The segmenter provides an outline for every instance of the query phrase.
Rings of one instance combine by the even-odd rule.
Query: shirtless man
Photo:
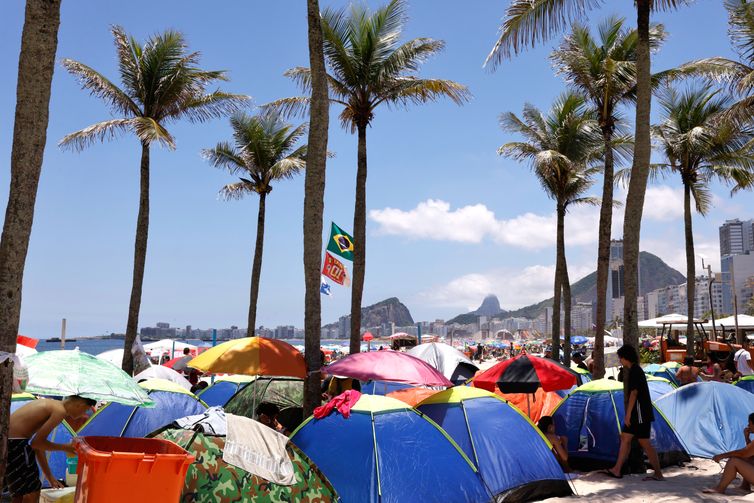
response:
[[[38,503],[40,496],[41,484],[39,476],[39,467],[53,489],[65,487],[52,476],[45,454],[46,451],[64,451],[74,455],[75,451],[72,444],[58,444],[47,441],[47,436],[65,419],[78,419],[85,415],[87,410],[97,403],[96,401],[76,396],[70,396],[61,401],[46,399],[34,400],[18,409],[11,415],[8,436],[7,464],[4,487],[11,493],[13,503]]]
[[[699,373],[699,369],[694,366],[694,358],[690,356],[684,357],[684,365],[679,368],[675,376],[677,380],[681,386],[697,382]]]

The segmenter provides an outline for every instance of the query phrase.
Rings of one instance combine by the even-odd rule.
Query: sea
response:
[[[67,340],[63,349],[60,342],[48,342],[44,340],[40,340],[36,347],[37,351],[46,351],[64,349],[72,349],[78,348],[80,351],[95,355],[109,350],[122,348],[124,343],[122,339],[79,338],[78,338],[74,341]],[[324,339],[320,342],[322,346],[330,349],[341,348],[348,348],[349,340],[339,339]],[[284,341],[297,347],[303,351],[304,339],[291,339]],[[200,341],[190,340],[189,343],[200,345]],[[202,345],[211,346],[211,342],[206,342],[202,341]],[[144,341],[145,345],[152,341]],[[217,341],[220,343],[226,341]]]

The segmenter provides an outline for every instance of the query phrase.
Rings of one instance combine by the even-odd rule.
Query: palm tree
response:
[[[320,350],[321,330],[321,311],[320,282],[323,214],[329,119],[329,109],[327,76],[324,57],[322,26],[318,0],[307,0],[308,42],[311,73],[311,100],[307,147],[307,166],[305,174],[305,191],[303,221],[303,256],[305,280],[305,357],[308,371],[304,386],[304,415],[308,417],[321,402],[320,395],[321,375],[318,371],[323,363]]]
[[[687,298],[688,304],[687,355],[695,356],[694,335],[695,259],[692,225],[691,200],[693,196],[696,212],[703,216],[711,209],[712,198],[708,187],[713,178],[728,183],[749,184],[754,173],[754,150],[751,144],[754,132],[751,124],[732,120],[725,114],[731,101],[708,87],[699,87],[680,92],[671,88],[662,93],[659,101],[662,111],[662,121],[651,129],[664,158],[664,162],[655,166],[659,169],[679,174],[684,190],[684,216],[687,271]]]
[[[234,140],[234,146],[229,142],[218,143],[215,148],[203,150],[203,156],[215,167],[225,168],[232,175],[239,175],[240,181],[224,186],[220,195],[228,200],[239,199],[248,194],[255,193],[259,195],[256,242],[252,269],[247,336],[255,336],[256,314],[263,253],[266,197],[272,190],[272,182],[291,178],[302,171],[306,164],[306,145],[296,148],[296,144],[305,132],[305,124],[294,128],[282,121],[280,117],[273,112],[267,112],[257,116],[250,116],[244,113],[238,113],[230,119]]]
[[[571,87],[586,96],[597,114],[604,145],[603,185],[598,235],[597,286],[597,297],[594,357],[595,378],[604,376],[604,333],[607,316],[606,307],[613,201],[614,169],[614,156],[613,139],[620,122],[619,111],[620,106],[633,103],[636,97],[636,54],[638,35],[636,30],[626,30],[624,18],[609,17],[598,26],[598,40],[592,36],[587,26],[575,22],[572,31],[551,55],[551,59],[557,72],[564,76]],[[663,26],[654,26],[650,33],[650,40],[654,48],[665,38]]]
[[[354,256],[352,290],[350,353],[360,351],[361,307],[365,270],[366,232],[367,127],[372,123],[376,109],[382,104],[398,107],[435,101],[446,96],[459,105],[470,97],[466,86],[448,80],[422,79],[414,75],[423,61],[442,50],[445,43],[427,38],[417,38],[399,45],[399,40],[405,21],[405,1],[391,0],[389,4],[373,12],[360,5],[353,5],[348,16],[345,10],[327,10],[321,15],[324,38],[324,52],[329,69],[328,80],[330,101],[342,107],[340,118],[342,125],[358,135],[356,192],[354,215]],[[309,101],[309,97],[294,97],[273,102],[269,106],[280,107],[284,113],[300,112]],[[311,69],[298,67],[287,71],[286,75],[298,83],[305,93],[311,88]]]
[[[599,170],[594,164],[602,158],[603,149],[602,137],[596,115],[580,94],[566,93],[558,98],[547,115],[531,105],[525,105],[521,119],[510,111],[501,115],[500,120],[503,130],[524,136],[525,141],[507,143],[499,148],[498,154],[517,160],[529,162],[539,182],[548,196],[556,202],[557,228],[556,264],[552,324],[553,359],[559,358],[561,291],[563,296],[564,322],[564,354],[566,365],[570,363],[571,296],[565,251],[564,227],[566,213],[571,206],[578,204],[599,204],[598,200],[584,195],[594,182],[593,178]]]
[[[20,315],[23,276],[32,226],[37,191],[43,160],[49,116],[49,105],[60,18],[60,0],[27,0],[21,42],[16,97],[16,104],[10,166],[11,177],[8,199],[0,244],[0,352],[15,354]],[[13,366],[6,362],[0,365],[0,480],[4,480],[7,452],[7,439],[9,424]]]
[[[740,100],[729,107],[736,118],[747,120],[754,114],[754,4],[749,0],[726,0],[724,4],[729,16],[729,37],[734,48],[740,57],[740,62],[722,57],[714,57],[689,62],[679,67],[678,72],[680,76],[689,75],[703,76],[709,79],[725,83]]]
[[[624,223],[624,247],[625,293],[624,314],[625,326],[624,341],[637,347],[639,334],[637,313],[639,248],[641,222],[651,154],[650,121],[651,94],[650,51],[650,11],[655,10],[668,10],[685,3],[689,0],[635,0],[637,15],[636,73],[636,103],[635,140],[631,179],[627,196]],[[493,67],[520,51],[526,46],[545,41],[552,35],[561,31],[575,19],[585,14],[587,10],[603,3],[599,0],[512,0],[507,10],[499,38],[485,61]]]
[[[171,149],[175,148],[175,140],[165,126],[184,117],[196,123],[235,112],[249,97],[219,91],[205,92],[208,86],[227,79],[224,71],[206,71],[198,68],[199,52],[188,52],[183,35],[172,30],[152,37],[143,45],[116,25],[112,30],[115,42],[122,84],[120,88],[94,69],[82,63],[66,58],[62,63],[68,71],[78,78],[83,88],[105,101],[119,117],[94,124],[64,137],[60,142],[61,147],[81,150],[98,140],[103,141],[125,132],[133,133],[141,142],[140,185],[140,196],[136,230],[133,280],[124,345],[123,369],[130,374],[133,366],[131,350],[137,332],[147,247],[149,215],[150,146],[156,142]]]

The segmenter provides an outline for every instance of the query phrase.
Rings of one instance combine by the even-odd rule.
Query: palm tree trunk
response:
[[[148,143],[142,142],[142,149],[140,169],[140,196],[135,238],[133,276],[132,287],[124,345],[124,352],[122,364],[123,370],[130,375],[133,371],[133,362],[131,350],[137,334],[147,250],[149,219],[150,147]]]
[[[602,129],[605,148],[605,158],[603,178],[603,186],[598,235],[597,286],[597,298],[595,328],[595,340],[593,352],[594,371],[593,375],[596,380],[603,377],[605,372],[604,363],[604,341],[605,325],[607,318],[606,308],[607,302],[607,291],[609,268],[613,196],[614,172],[614,158],[612,146],[612,127],[606,124]],[[603,121],[609,119],[603,117]]]
[[[650,0],[636,0],[637,12],[637,89],[634,154],[628,193],[625,208],[623,245],[624,253],[624,282],[625,288],[624,311],[624,343],[638,347],[639,331],[638,327],[637,302],[640,287],[639,282],[639,258],[641,221],[648,177],[651,151],[650,132],[650,114],[651,104],[649,34]]]
[[[564,248],[564,226],[565,208],[558,202],[557,209],[557,228],[556,251],[556,265],[553,302],[552,325],[552,355],[553,359],[559,360],[560,338],[561,326],[560,322],[561,304],[562,281],[563,277],[563,254],[561,252]]]
[[[354,354],[360,352],[361,308],[365,271],[366,229],[366,192],[367,170],[366,125],[358,125],[358,144],[356,193],[354,215],[354,248],[353,279],[351,303],[351,320],[350,353]]]
[[[32,227],[37,190],[42,167],[49,113],[49,105],[60,15],[60,0],[27,0],[21,44],[17,85],[17,102],[15,112],[10,168],[11,180],[0,246],[0,352],[15,353],[20,316],[23,275]],[[12,375],[13,371],[12,361],[0,362],[0,481],[5,478],[7,438],[9,424]]]
[[[263,192],[259,194],[259,203],[257,227],[257,232],[252,270],[250,294],[250,300],[247,331],[247,337],[253,337],[255,334],[256,314],[262,263],[265,218],[266,200],[266,193]]]
[[[686,250],[687,272],[687,316],[688,320],[687,325],[687,356],[695,356],[694,340],[695,328],[693,321],[694,317],[695,277],[695,262],[694,245],[692,224],[691,201],[691,192],[689,183],[684,182],[684,215]]]
[[[323,49],[323,38],[318,0],[307,0],[308,39],[312,86],[312,93],[308,134],[307,163],[305,174],[305,188],[303,226],[303,256],[305,280],[305,356],[308,372],[304,386],[304,417],[308,417],[321,402],[321,374],[318,370],[322,367],[320,347],[321,332],[321,297],[320,290],[323,216],[326,165],[329,119],[329,105]]]
[[[571,352],[570,340],[572,327],[571,316],[571,305],[572,301],[571,296],[571,290],[567,265],[567,260],[565,255],[565,251],[563,248],[562,255],[562,267],[561,274],[562,276],[561,285],[563,293],[564,315],[564,337],[563,358],[563,362],[566,366],[570,366]]]

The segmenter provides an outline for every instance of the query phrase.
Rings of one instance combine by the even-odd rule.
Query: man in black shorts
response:
[[[616,478],[622,478],[621,470],[630,453],[632,438],[636,437],[641,447],[645,451],[655,474],[644,478],[644,480],[664,480],[659,463],[658,456],[650,441],[651,424],[654,419],[653,407],[645,375],[640,366],[638,354],[634,347],[628,344],[623,346],[618,350],[617,354],[623,367],[624,400],[625,414],[618,457],[615,465],[603,473]]]

